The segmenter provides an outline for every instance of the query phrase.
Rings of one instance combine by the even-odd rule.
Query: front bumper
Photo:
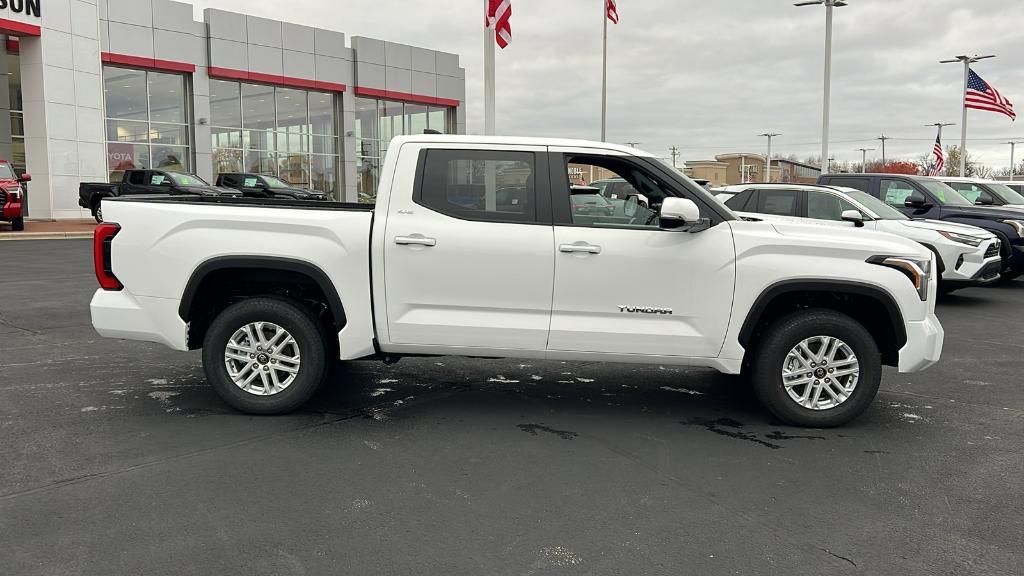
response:
[[[14,202],[8,201],[2,205],[2,211],[0,211],[0,220],[10,221],[23,216],[23,206],[20,200]]]
[[[933,313],[929,313],[924,321],[906,322],[907,342],[899,353],[898,369],[900,373],[908,373],[921,371],[933,365],[940,359],[944,338],[944,331],[938,319]]]
[[[91,318],[94,329],[102,336],[111,338],[146,341],[160,343],[177,350],[187,350],[187,325],[178,315],[179,300],[136,296],[126,290],[114,291],[99,289],[95,293],[90,305]]]

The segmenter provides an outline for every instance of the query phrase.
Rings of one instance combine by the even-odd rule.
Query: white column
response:
[[[88,217],[89,213],[77,205],[79,183],[85,181],[106,181],[107,173],[103,117],[103,86],[101,74],[99,18],[96,0],[71,0],[70,12],[53,8],[42,11],[41,37],[22,37],[20,56],[25,123],[26,169],[34,180],[28,185],[30,218],[58,219]]]

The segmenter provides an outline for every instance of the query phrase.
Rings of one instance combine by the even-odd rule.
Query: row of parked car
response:
[[[940,178],[887,174],[834,174],[821,176],[816,185],[770,184],[745,184],[711,189],[717,198],[744,218],[773,221],[800,220],[825,226],[846,226],[886,232],[913,240],[923,245],[935,254],[939,275],[939,291],[946,293],[964,287],[990,284],[1001,280],[1011,280],[1024,274],[1024,196],[1003,182],[963,178]]]
[[[220,173],[215,184],[211,185],[197,175],[157,169],[136,169],[124,171],[121,183],[81,183],[79,189],[79,205],[90,210],[97,223],[103,222],[102,199],[111,197],[151,195],[237,197],[309,201],[328,201],[332,198],[325,193],[294,186],[276,177],[251,173]]]

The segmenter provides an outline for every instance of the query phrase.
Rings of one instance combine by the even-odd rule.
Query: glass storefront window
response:
[[[105,95],[107,149],[109,177],[112,182],[120,181],[123,171],[129,169],[161,168],[185,172],[190,171],[190,132],[187,101],[187,81],[183,75],[154,72],[109,66],[103,66]]]
[[[310,92],[296,89],[217,80],[211,82],[211,126],[215,176],[226,171],[244,171],[275,176],[293,185],[336,194],[339,188],[337,180],[340,161],[336,107],[337,97],[332,93]]]
[[[213,126],[233,128],[242,128],[241,114],[240,83],[210,79],[210,99],[211,113],[210,124]]]
[[[437,130],[442,133],[451,133],[452,110],[450,108],[356,97],[355,103],[355,124],[354,129],[356,153],[357,193],[360,202],[374,202],[379,179],[379,169],[386,155],[389,142],[393,137],[405,134],[422,134],[425,129]]]

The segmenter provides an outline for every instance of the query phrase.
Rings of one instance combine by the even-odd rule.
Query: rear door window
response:
[[[131,185],[144,185],[146,173],[143,171],[133,171],[128,173],[128,183]]]
[[[864,178],[832,177],[828,179],[827,185],[831,186],[853,188],[865,192],[870,193],[870,183],[868,179]]]
[[[760,190],[758,194],[757,208],[756,212],[763,214],[783,216],[799,216],[799,192],[795,190]]]
[[[535,153],[518,151],[440,150],[429,150],[424,153],[422,176],[417,203],[440,213],[467,220],[519,223],[534,223],[537,219],[537,162]]]

